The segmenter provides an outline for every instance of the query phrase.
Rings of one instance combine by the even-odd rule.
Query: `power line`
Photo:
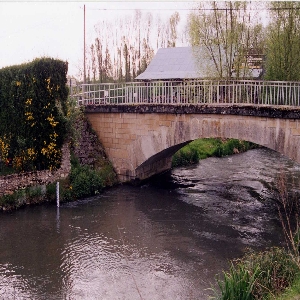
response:
[[[95,11],[130,11],[134,10],[161,11],[168,11],[172,10],[179,11],[229,11],[227,10],[236,11],[240,11],[244,9],[234,8],[176,8],[147,8],[86,8],[86,10]],[[269,8],[265,7],[264,10],[276,10],[300,10],[300,7],[293,7],[273,8]],[[247,8],[247,11],[260,11],[263,9],[261,8]]]

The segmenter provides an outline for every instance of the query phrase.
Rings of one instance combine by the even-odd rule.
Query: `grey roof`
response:
[[[217,76],[217,72],[212,59],[211,58],[205,47],[176,47],[172,48],[160,48],[152,60],[146,70],[135,78],[137,80],[158,80],[181,79],[202,79],[213,78]],[[247,74],[246,78],[259,78],[263,69],[254,69],[250,68],[246,70]],[[221,54],[223,58],[224,54],[223,51]],[[222,59],[224,63],[225,59]]]
[[[204,77],[204,74],[201,74],[197,64],[197,60],[193,52],[193,47],[176,47],[172,48],[160,48],[157,53],[154,57],[145,71],[134,79],[141,80],[151,80],[174,79],[187,79],[200,78]]]

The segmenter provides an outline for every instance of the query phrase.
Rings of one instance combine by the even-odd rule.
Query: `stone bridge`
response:
[[[182,147],[195,139],[204,138],[231,138],[249,141],[272,149],[299,163],[300,163],[300,106],[240,104],[187,104],[183,105],[153,104],[141,104],[104,105],[85,105],[85,114],[96,132],[106,152],[116,171],[121,182],[147,179],[151,176],[171,168],[171,156]]]

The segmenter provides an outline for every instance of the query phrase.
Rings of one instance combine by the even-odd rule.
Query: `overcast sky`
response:
[[[86,11],[86,41],[88,45],[93,41],[95,32],[94,27],[98,22],[108,18],[113,19],[121,15],[133,13],[135,9],[140,9],[144,12],[148,11],[152,11],[153,15],[160,14],[162,18],[169,16],[177,10],[184,19],[190,8],[195,7],[195,2],[191,1],[157,1],[151,2],[141,1],[131,2],[127,1],[69,2],[44,2],[40,1],[32,2],[11,2],[0,2],[0,68],[13,65],[29,62],[36,58],[45,56],[60,59],[69,62],[69,75],[77,76],[78,65],[82,63],[83,59],[83,9],[85,3]]]

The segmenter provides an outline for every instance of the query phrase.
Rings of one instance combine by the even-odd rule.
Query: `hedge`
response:
[[[0,161],[5,162],[11,162],[16,171],[43,169],[50,169],[59,167],[61,160],[61,148],[66,135],[67,97],[68,99],[67,77],[68,63],[62,61],[50,58],[44,58],[40,59],[36,59],[30,63],[0,69]]]

